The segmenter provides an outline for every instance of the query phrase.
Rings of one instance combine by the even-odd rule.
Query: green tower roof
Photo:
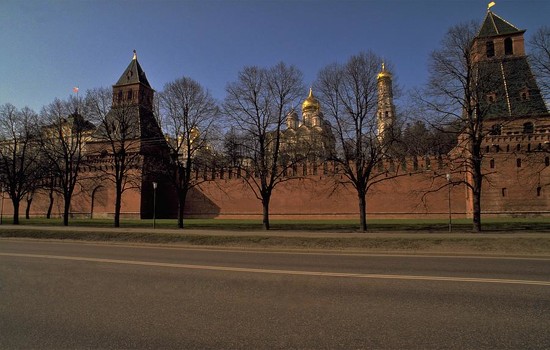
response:
[[[134,56],[132,60],[128,66],[115,85],[122,85],[135,84],[140,83],[150,88],[151,88],[146,76],[137,59],[137,55],[134,49]]]
[[[521,30],[516,27],[492,12],[493,11],[488,11],[487,14],[479,31],[477,37],[487,37],[517,33],[522,33],[526,30]]]

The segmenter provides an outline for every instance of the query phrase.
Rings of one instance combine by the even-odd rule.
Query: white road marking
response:
[[[251,273],[304,276],[333,277],[364,279],[412,280],[429,281],[461,282],[480,283],[514,284],[521,285],[527,285],[550,286],[550,281],[502,279],[478,278],[456,277],[426,276],[404,275],[371,274],[349,273],[306,271],[266,269],[243,268],[235,267],[182,264],[143,261],[125,260],[95,258],[66,256],[30,254],[6,253],[0,253],[0,256],[13,257],[20,257],[44,259],[65,260],[130,265],[160,267],[201,270]]]
[[[0,238],[11,243],[19,243],[26,244],[30,241],[39,244],[62,245],[93,246],[115,248],[148,249],[186,251],[220,252],[229,253],[261,254],[282,255],[350,256],[365,257],[383,257],[422,258],[453,259],[499,260],[550,261],[550,257],[533,256],[479,255],[457,254],[445,255],[445,252],[437,253],[410,253],[412,254],[389,252],[373,253],[350,250],[348,251],[333,251],[325,249],[306,251],[302,251],[290,248],[289,249],[279,248],[265,248],[259,249],[255,248],[215,247],[199,247],[190,245],[143,243],[136,243],[132,244],[116,242],[103,243],[99,242],[73,241],[62,240],[13,238]]]

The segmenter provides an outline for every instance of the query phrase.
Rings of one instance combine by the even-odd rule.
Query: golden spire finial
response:
[[[487,11],[490,11],[490,8],[494,6],[496,3],[495,1],[491,1],[489,4],[488,2]]]
[[[308,97],[309,98],[313,97],[312,88],[311,86],[310,89]]]
[[[380,73],[377,76],[378,79],[385,78],[391,78],[391,73],[387,71],[386,71],[385,67],[385,63],[383,60],[381,65],[381,69]]]
[[[135,49],[133,51],[133,60],[137,60],[137,53]]]

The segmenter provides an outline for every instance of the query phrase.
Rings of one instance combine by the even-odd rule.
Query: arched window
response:
[[[524,124],[524,132],[528,134],[530,134],[534,133],[534,124],[531,122],[529,122]]]
[[[505,55],[513,55],[513,43],[512,38],[509,37],[504,40]]]
[[[494,42],[492,41],[487,41],[486,44],[486,56],[490,58],[490,57],[494,57],[495,55]]]

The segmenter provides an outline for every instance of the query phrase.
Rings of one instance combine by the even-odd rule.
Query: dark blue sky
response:
[[[132,50],[137,49],[139,60],[153,88],[160,92],[165,83],[185,75],[198,81],[218,99],[223,99],[226,84],[236,79],[238,72],[246,65],[270,66],[280,61],[295,65],[303,72],[306,85],[311,85],[319,69],[335,61],[344,62],[350,55],[371,49],[394,65],[394,77],[405,90],[423,84],[427,77],[427,61],[430,52],[436,48],[450,26],[469,20],[483,21],[488,1],[481,0],[407,0],[317,1],[247,0],[151,1],[145,0],[119,1],[1,0],[0,7],[0,105],[9,102],[19,107],[29,106],[37,111],[56,97],[65,98],[70,95],[74,86],[79,86],[81,93],[90,88],[110,86],[116,82],[132,58]],[[526,39],[542,25],[549,25],[550,0],[498,0],[492,11],[521,29],[527,29]]]

